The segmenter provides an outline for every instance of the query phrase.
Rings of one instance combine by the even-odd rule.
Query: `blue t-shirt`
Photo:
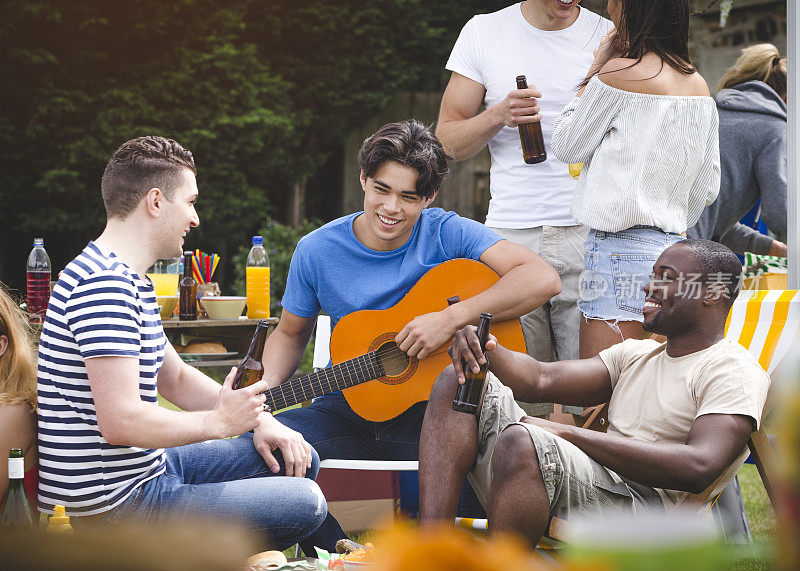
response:
[[[377,251],[364,246],[356,237],[353,230],[353,221],[362,211],[335,220],[312,232],[300,240],[292,258],[285,292],[282,301],[282,307],[298,317],[313,317],[322,310],[331,317],[333,327],[345,315],[363,309],[377,310],[389,308],[396,304],[429,269],[443,262],[458,258],[478,259],[491,246],[502,239],[482,224],[439,208],[423,209],[408,241],[401,247],[388,251]]]

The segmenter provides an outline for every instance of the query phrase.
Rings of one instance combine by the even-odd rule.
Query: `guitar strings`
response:
[[[270,391],[272,400],[277,403],[279,398],[286,404],[290,399],[299,402],[306,399],[306,391],[303,386],[306,382],[314,392],[314,385],[318,382],[320,391],[325,391],[323,384],[327,382],[330,391],[339,390],[339,383],[345,379],[337,379],[336,373],[332,372],[330,367],[290,381],[273,388],[274,392]],[[384,370],[384,376],[392,376],[386,370],[386,365],[400,365],[405,370],[410,363],[410,357],[395,344],[387,344],[378,348],[374,353],[378,358],[378,363]],[[332,366],[341,365],[340,370],[346,374],[356,373],[356,367],[369,367],[369,360],[359,364],[356,359],[367,357],[363,355]],[[440,347],[432,352],[429,356],[439,355],[447,351],[449,344]],[[333,380],[338,387],[334,389],[327,372],[332,373]],[[291,393],[291,399],[287,398],[287,387]],[[303,397],[298,399],[298,391]]]
[[[275,387],[274,392],[270,391],[270,397],[277,406],[282,400],[284,405],[291,400],[298,402],[307,399],[306,386],[315,393],[317,384],[320,391],[326,392],[324,386],[326,382],[330,391],[340,390],[350,386],[344,376],[363,375],[365,369],[369,371],[368,375],[373,378],[378,378],[387,374],[384,365],[397,364],[401,365],[405,370],[411,359],[396,345],[386,345],[373,352],[377,359],[371,364],[368,354],[360,356],[293,380]],[[372,369],[374,365],[380,365],[383,370],[384,375],[374,375]],[[331,371],[333,367],[338,367],[338,371]],[[303,397],[298,399],[298,392]],[[341,386],[343,380],[345,387]]]

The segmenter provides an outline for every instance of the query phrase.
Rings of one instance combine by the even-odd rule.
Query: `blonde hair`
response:
[[[787,58],[781,58],[777,48],[771,44],[764,43],[751,46],[742,50],[741,54],[736,63],[726,73],[720,81],[718,89],[732,88],[736,85],[749,81],[757,80],[765,83],[775,91],[779,96],[784,97],[787,91]]]
[[[37,376],[33,348],[31,329],[24,314],[7,292],[4,285],[0,281],[0,335],[6,336],[8,340],[8,345],[5,352],[0,357],[0,405],[7,404],[29,403],[34,410],[36,406],[36,388]]]

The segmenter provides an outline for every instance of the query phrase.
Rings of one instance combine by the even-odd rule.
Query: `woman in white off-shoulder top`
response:
[[[581,323],[580,357],[589,358],[625,338],[644,338],[655,314],[662,309],[660,292],[648,294],[646,318],[643,313],[645,299],[644,286],[660,253],[697,221],[703,209],[717,197],[720,179],[717,110],[706,83],[690,62],[688,51],[689,0],[660,0],[654,3],[637,0],[608,0],[608,12],[617,30],[610,33],[595,53],[595,61],[577,96],[567,105],[556,120],[551,145],[555,156],[566,163],[584,163],[574,196],[572,211],[575,221],[591,228],[586,244],[586,269],[581,280],[581,297],[579,304],[584,317]],[[692,276],[673,276],[688,281]]]

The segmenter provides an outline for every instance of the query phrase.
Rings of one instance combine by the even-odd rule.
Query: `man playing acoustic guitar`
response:
[[[484,225],[438,208],[426,208],[434,201],[451,159],[433,134],[419,121],[411,120],[385,125],[365,141],[358,155],[361,185],[364,191],[364,210],[332,221],[301,239],[291,261],[280,323],[267,340],[263,356],[264,378],[272,388],[286,381],[298,366],[320,310],[331,316],[333,326],[346,315],[362,310],[382,310],[395,306],[426,272],[440,263],[459,258],[481,261],[500,276],[496,283],[481,293],[436,312],[412,315],[400,330],[389,330],[400,349],[412,358],[423,359],[446,347],[458,328],[477,322],[481,312],[491,312],[496,323],[516,318],[540,306],[560,291],[560,280],[552,267],[526,248],[500,238]],[[331,457],[354,459],[417,460],[419,438],[426,402],[419,402],[393,418],[380,422],[367,421],[353,411],[340,391],[316,399],[310,406],[286,411],[277,416],[283,424],[300,432],[323,459]],[[344,534],[332,516],[302,547],[316,545],[330,550]],[[373,339],[387,331],[364,332]]]

